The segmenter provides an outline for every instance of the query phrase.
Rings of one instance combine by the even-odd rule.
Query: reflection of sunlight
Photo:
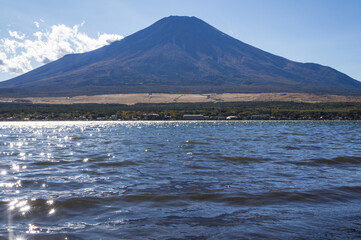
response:
[[[14,236],[14,227],[16,226],[13,226],[12,219],[13,215],[12,212],[16,210],[23,215],[30,211],[31,208],[29,204],[28,205],[28,200],[22,200],[14,199],[8,203],[8,228],[9,240],[23,240],[27,239],[23,236]],[[28,233],[35,233],[34,225],[29,224],[29,229]]]
[[[19,201],[17,200],[13,202],[15,203],[10,205],[17,207],[18,208],[20,208],[26,205],[27,204],[27,200],[25,200]]]
[[[28,224],[28,226],[29,226],[27,231],[26,232],[26,233],[35,234],[33,233],[38,233],[40,232],[39,227],[35,226],[37,225],[32,224]]]
[[[16,206],[16,204],[20,201],[17,199],[14,200],[9,203],[9,208],[10,210],[14,210]]]
[[[43,174],[40,168],[44,165],[45,172],[53,167],[45,165],[54,159],[59,160],[58,149],[67,149],[69,156],[76,155],[70,159],[75,159],[84,165],[88,164],[94,160],[91,155],[78,155],[81,150],[82,146],[86,147],[87,143],[76,135],[79,130],[83,136],[96,136],[103,130],[115,125],[123,125],[129,127],[137,127],[151,124],[146,122],[109,122],[78,122],[73,121],[69,122],[2,122],[0,126],[1,135],[0,157],[7,160],[0,168],[0,187],[3,193],[10,193],[6,200],[5,211],[2,221],[3,227],[0,231],[8,231],[8,237],[5,239],[14,240],[24,240],[29,238],[33,239],[33,236],[28,236],[23,234],[38,234],[45,231],[47,228],[43,229],[35,223],[33,217],[36,219],[42,215],[49,220],[55,218],[61,211],[57,203],[48,194],[54,186],[45,179],[38,178],[29,180],[29,178],[37,174]],[[115,154],[109,151],[103,154],[109,158],[115,158]],[[81,178],[80,181],[88,181],[88,179]],[[78,130],[74,133],[73,131],[74,127]],[[42,196],[37,196],[38,192]]]
[[[97,128],[96,132],[100,130],[97,129],[108,126],[117,125],[122,125],[128,127],[137,127],[140,125],[173,125],[184,121],[180,121],[172,123],[172,122],[166,123],[161,121],[147,122],[140,121],[138,122],[126,121],[120,122],[122,121],[116,122],[92,122],[80,121],[58,122],[38,122],[4,122],[1,127],[6,128],[12,128],[13,130],[22,129],[26,129],[33,130],[35,135],[43,135],[44,133],[42,129],[38,130],[40,128],[53,129],[53,133],[58,133],[63,132],[66,128],[73,127],[77,127],[81,131],[85,131],[89,128]],[[1,136],[7,136],[6,134]],[[69,140],[71,139],[69,136]]]
[[[28,200],[23,200],[19,201],[17,198],[9,203],[9,205],[8,209],[10,212],[15,210],[18,209],[18,213],[19,212],[23,215],[24,215],[28,212],[29,212],[31,208],[29,204],[28,206]]]
[[[15,147],[22,147],[24,144],[24,142],[11,142],[9,146],[12,148]]]
[[[11,188],[15,186],[15,183],[4,182],[0,182],[0,187],[7,188]]]
[[[55,209],[53,208],[49,211],[49,215],[51,215],[55,213]]]
[[[25,215],[30,209],[30,206],[28,205],[27,205],[23,207],[18,210],[23,214],[21,215]]]
[[[0,187],[8,188],[17,187],[21,187],[21,182],[19,179],[18,181],[14,183],[15,182],[0,182]]]
[[[20,166],[16,164],[12,164],[12,169],[15,170],[19,170],[20,168]]]

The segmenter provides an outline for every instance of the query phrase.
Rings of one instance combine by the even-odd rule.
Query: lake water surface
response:
[[[164,122],[18,122],[0,123],[0,239],[216,239],[353,239],[361,237],[361,122],[351,121],[287,121],[277,122],[270,121]]]

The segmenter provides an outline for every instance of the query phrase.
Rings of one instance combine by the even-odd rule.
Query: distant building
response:
[[[154,114],[150,114],[146,117],[148,118],[146,119],[153,120],[159,119],[159,114],[152,113]]]
[[[23,99],[16,99],[11,102],[16,103],[32,103],[32,101],[31,100]]]
[[[209,119],[212,120],[225,120],[225,117],[223,116],[210,116]]]
[[[265,115],[252,115],[251,118],[253,120],[264,120],[269,118],[269,115],[267,114]]]
[[[239,118],[236,116],[229,116],[225,118],[227,119],[225,120],[235,120]]]
[[[203,115],[197,115],[185,114],[184,116],[183,114],[183,119],[186,120],[203,120],[205,119]]]
[[[110,120],[117,120],[118,119],[117,115],[111,115]]]

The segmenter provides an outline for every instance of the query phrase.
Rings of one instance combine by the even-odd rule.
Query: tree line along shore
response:
[[[361,103],[354,102],[346,103],[307,103],[285,102],[222,102],[214,103],[209,102],[205,103],[167,103],[163,104],[159,103],[155,104],[148,103],[144,104],[127,105],[117,104],[74,104],[70,105],[19,103],[0,103],[0,121],[37,121],[47,120],[51,121],[64,120],[228,120],[333,120],[361,120]]]

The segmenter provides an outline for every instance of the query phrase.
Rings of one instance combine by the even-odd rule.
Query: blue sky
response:
[[[158,20],[169,15],[178,15],[195,16],[202,19],[222,31],[242,41],[272,53],[295,61],[306,62],[313,62],[332,67],[356,79],[361,81],[361,0],[224,0],[138,0],[134,1],[110,0],[64,0],[60,1],[28,0],[0,0],[0,81],[8,79],[68,53],[88,51],[133,33],[146,27]],[[59,41],[61,46],[55,46]]]

